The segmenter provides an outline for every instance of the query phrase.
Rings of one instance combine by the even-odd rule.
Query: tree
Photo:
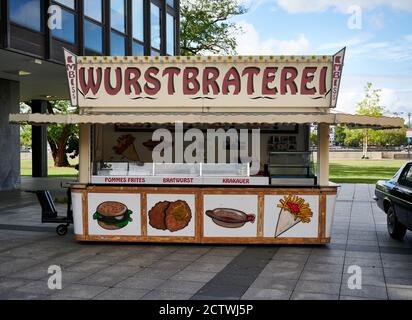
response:
[[[346,135],[346,131],[347,127],[342,125],[337,125],[335,128],[335,140],[338,145],[343,145],[345,141]]]
[[[310,145],[312,146],[316,146],[318,142],[318,136],[316,131],[312,131],[310,134]]]
[[[54,165],[57,167],[65,167],[70,165],[67,156],[68,153],[73,153],[72,158],[78,155],[78,151],[72,146],[76,146],[76,139],[78,147],[78,139],[79,131],[78,126],[71,124],[60,124],[58,125],[52,125],[48,126],[48,140],[54,161]],[[48,110],[49,114],[64,114],[73,113],[77,110],[70,106],[70,101],[62,100],[48,102]]]
[[[32,144],[32,126],[30,125],[21,125],[20,128],[20,145],[23,147],[30,147]],[[20,103],[20,112],[23,113],[29,113],[30,111],[30,106],[25,103]]]
[[[344,142],[345,146],[352,147],[359,147],[362,143],[363,136],[364,134],[362,129],[352,129],[346,128],[345,131],[345,137]]]
[[[383,116],[384,108],[379,105],[380,99],[380,95],[381,89],[372,89],[372,83],[368,82],[365,87],[364,92],[365,90],[365,96],[363,100],[357,104],[358,108],[357,107],[356,113],[360,115],[375,116]],[[367,154],[368,142],[368,133],[369,135],[368,129],[363,129],[363,153],[362,158],[368,158]]]
[[[180,27],[181,31],[180,39],[181,45],[180,49],[181,55],[188,56],[206,53],[217,54],[225,54],[232,55],[236,54],[236,42],[235,35],[242,30],[235,23],[227,21],[232,17],[246,13],[247,9],[242,5],[239,0],[182,0],[180,5],[181,23]]]

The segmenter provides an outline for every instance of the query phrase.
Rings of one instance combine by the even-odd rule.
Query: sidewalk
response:
[[[40,220],[40,208],[34,195],[22,192],[0,192],[0,202],[2,209],[0,216],[0,299],[206,299],[412,299],[412,233],[408,233],[403,243],[393,240],[387,235],[385,215],[372,200],[374,185],[344,184],[340,189],[337,203],[331,244],[324,246],[240,246],[132,244],[77,243],[70,234],[61,238],[54,233],[55,225],[41,225]],[[47,289],[48,267],[56,264],[61,266],[63,271],[63,289],[55,291]],[[362,290],[350,290],[347,285],[348,269],[352,264],[362,267]],[[27,178],[22,180],[22,189],[31,189],[39,184],[56,192],[60,179],[35,180]],[[64,212],[65,206],[58,205],[58,211]],[[64,196],[64,189],[57,193]]]

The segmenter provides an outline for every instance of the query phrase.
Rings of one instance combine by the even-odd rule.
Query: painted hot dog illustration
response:
[[[217,208],[213,210],[207,210],[206,215],[210,217],[214,223],[222,227],[229,228],[239,228],[243,226],[248,222],[254,223],[256,218],[255,214],[247,214],[239,210],[228,208]]]

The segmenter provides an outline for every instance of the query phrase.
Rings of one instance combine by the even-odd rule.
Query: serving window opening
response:
[[[196,126],[201,132],[201,137],[192,135],[190,140],[186,135],[192,127],[184,126],[182,136],[178,135],[172,126],[165,127],[171,132],[171,140],[169,145],[162,150],[161,157],[167,152],[172,155],[172,161],[161,161],[154,159],[153,151],[165,140],[164,136],[159,142],[154,137],[154,132],[161,127],[140,125],[94,124],[92,128],[91,142],[92,150],[92,182],[119,183],[151,183],[155,184],[164,182],[212,184],[222,181],[232,184],[250,183],[254,185],[301,185],[308,186],[317,184],[312,153],[309,142],[310,130],[310,125],[302,124],[284,124],[256,127],[259,136],[254,138],[252,129],[248,128],[246,141],[242,139],[241,130],[248,127],[236,126]],[[227,133],[224,139],[209,134],[218,131]],[[183,154],[179,155],[176,150],[181,143],[183,150]]]

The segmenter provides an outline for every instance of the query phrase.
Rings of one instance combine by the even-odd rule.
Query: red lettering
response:
[[[240,75],[235,67],[233,67],[229,69],[229,70],[226,74],[223,80],[222,89],[222,93],[227,96],[230,92],[229,87],[232,86],[234,87],[234,91],[233,93],[234,95],[238,95],[241,89],[240,79]]]
[[[183,76],[183,91],[184,95],[194,95],[198,93],[200,89],[200,85],[198,80],[197,79],[198,74],[199,76],[199,72],[198,68],[194,67],[188,67],[184,69]]]
[[[213,95],[218,95],[220,91],[219,86],[216,80],[219,76],[220,73],[218,68],[214,67],[207,67],[204,69],[203,76],[203,81],[202,90],[204,95],[208,95],[210,91],[209,92],[209,87],[211,87],[213,92]]]
[[[326,78],[328,67],[323,67],[321,70],[319,84],[319,94],[323,95],[326,94]]]
[[[243,76],[247,75],[247,94],[249,95],[253,95],[255,91],[254,88],[254,76],[259,74],[260,70],[260,68],[256,67],[247,67],[243,70],[242,75]]]
[[[144,87],[144,90],[146,94],[151,95],[155,95],[159,92],[161,88],[161,84],[159,80],[155,77],[159,72],[159,69],[155,67],[151,67],[146,70],[146,71],[144,76],[146,83]]]
[[[303,70],[302,74],[301,85],[301,94],[304,95],[312,95],[316,94],[316,88],[314,87],[310,88],[309,89],[307,85],[313,81],[315,72],[316,72],[317,68],[318,67],[305,67]]]
[[[169,95],[173,95],[175,92],[174,77],[179,75],[180,73],[180,69],[176,67],[167,67],[169,68],[165,68],[162,75],[164,77],[166,74],[168,77],[168,93]]]
[[[262,82],[262,94],[265,95],[275,95],[279,92],[278,91],[275,85],[273,88],[269,88],[269,84],[271,84],[275,79],[276,73],[278,69],[277,67],[266,67],[264,71]]]
[[[115,70],[115,79],[116,83],[115,87],[112,87],[111,82],[111,68],[109,67],[105,69],[104,76],[104,84],[106,92],[110,95],[116,95],[121,90],[122,84],[122,69],[118,66]]]
[[[288,88],[287,90],[288,86],[292,95],[296,95],[297,91],[298,91],[297,86],[295,82],[296,76],[297,78],[298,73],[297,69],[293,67],[284,67],[281,73],[281,80],[280,91],[282,95],[288,93]]]
[[[85,68],[80,68],[79,73],[79,80],[80,88],[83,94],[86,95],[91,91],[93,95],[96,95],[100,88],[102,79],[102,68],[97,68],[89,67],[87,71],[87,83],[86,81]],[[95,77],[95,72],[93,71],[96,71],[96,80]]]
[[[126,95],[130,95],[133,87],[133,90],[135,95],[140,95],[141,93],[141,87],[138,81],[139,77],[140,78],[141,74],[140,70],[137,68],[127,68],[125,71],[125,93]]]

